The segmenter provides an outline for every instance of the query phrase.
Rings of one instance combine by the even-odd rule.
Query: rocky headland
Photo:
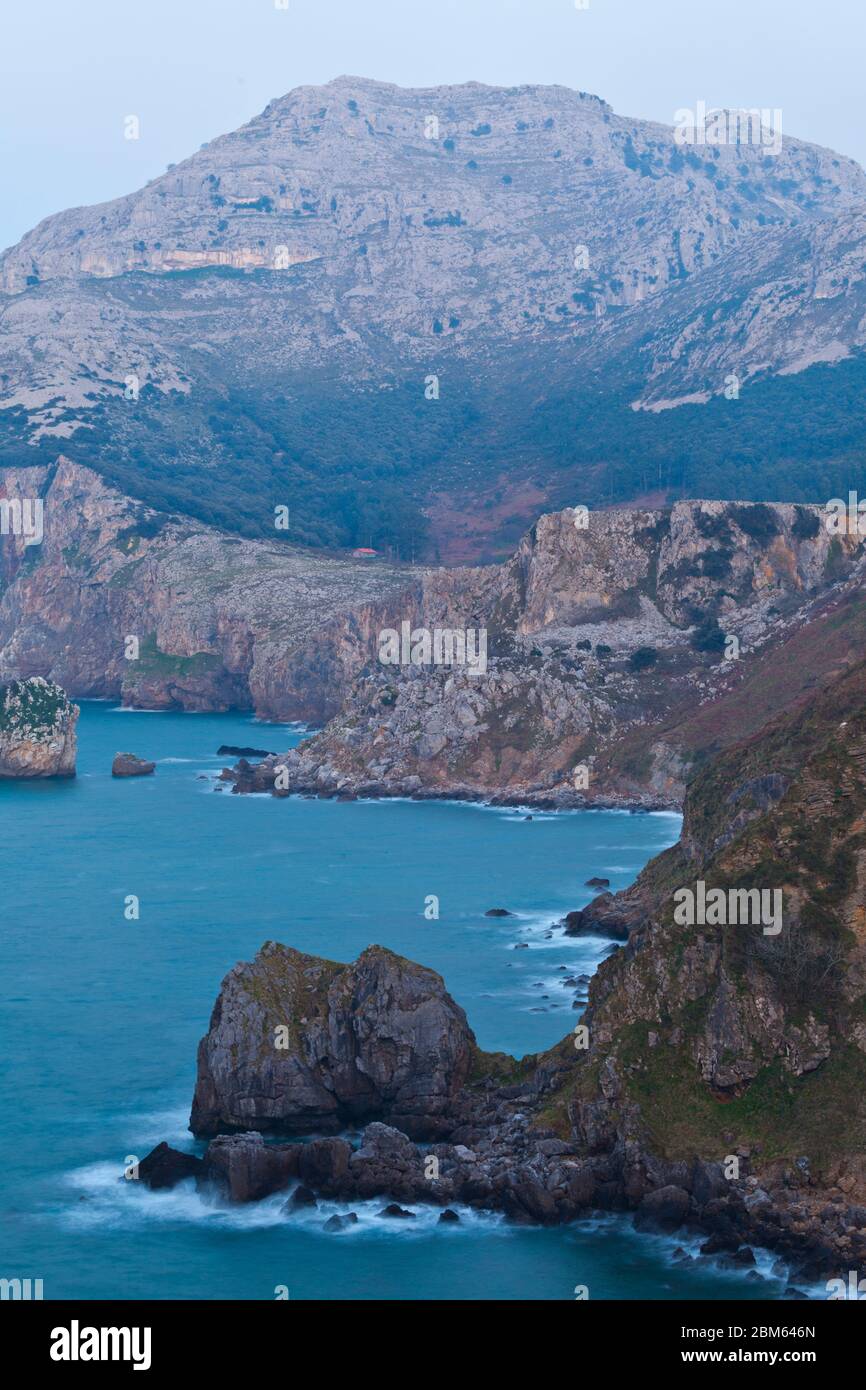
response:
[[[633,1211],[638,1225],[703,1232],[703,1253],[747,1267],[756,1245],[777,1252],[798,1282],[845,1275],[866,1265],[866,876],[862,846],[866,800],[866,664],[862,662],[797,709],[710,761],[689,786],[681,840],[649,864],[631,888],[613,897],[605,892],[560,926],[622,941],[591,978],[588,1006],[572,1034],[545,1053],[517,1059],[480,1050],[463,1013],[435,973],[374,946],[348,967],[268,943],[251,964],[237,966],[225,979],[200,1051],[191,1129],[209,1144],[202,1160],[160,1147],[142,1163],[142,1178],[160,1186],[190,1175],[239,1201],[302,1185],[304,1195],[484,1207],[526,1222],[558,1223],[594,1210]],[[780,932],[765,933],[759,925],[684,925],[674,917],[675,893],[700,879],[709,889],[778,889],[785,905]]]
[[[54,683],[37,676],[0,687],[0,778],[32,779],[33,778],[75,777],[77,748],[76,727],[80,710],[67,697],[65,691]]]
[[[830,534],[819,507],[695,501],[658,511],[611,510],[580,517],[570,510],[543,516],[504,566],[427,572],[402,594],[379,605],[365,634],[334,622],[321,635],[322,649],[355,643],[354,675],[344,688],[342,708],[320,733],[279,757],[225,771],[236,791],[353,796],[438,797],[567,808],[585,806],[680,807],[687,780],[707,757],[797,702],[859,656],[866,631],[861,537]],[[374,634],[404,624],[414,632],[485,630],[489,657],[483,675],[464,665],[382,664]]]

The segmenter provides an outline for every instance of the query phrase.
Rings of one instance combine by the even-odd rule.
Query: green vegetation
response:
[[[644,646],[636,649],[630,656],[628,663],[632,671],[639,672],[650,668],[656,664],[658,659],[658,654],[657,649],[649,646]]]
[[[69,702],[62,688],[50,682],[30,680],[12,682],[6,686],[0,686],[0,731],[33,732],[50,731],[55,728],[59,716],[69,708]]]
[[[177,656],[162,652],[156,644],[155,634],[151,633],[140,644],[138,661],[132,669],[131,678],[134,682],[136,676],[144,679],[149,675],[187,677],[195,677],[219,669],[222,663],[218,655],[207,653],[196,653],[188,657]]]
[[[629,408],[642,389],[640,351],[597,380],[583,368],[579,377],[558,347],[529,345],[519,357],[491,347],[483,370],[450,352],[448,335],[457,318],[442,314],[430,369],[440,375],[440,399],[425,399],[426,368],[385,376],[373,386],[357,387],[321,373],[295,373],[250,387],[214,377],[195,382],[190,393],[163,395],[148,385],[137,402],[103,398],[86,416],[88,426],[62,442],[63,452],[156,509],[190,515],[226,530],[328,548],[367,545],[406,557],[431,555],[426,509],[433,494],[472,498],[475,508],[495,507],[509,484],[526,485],[528,494],[491,523],[491,552],[502,555],[541,510],[573,505],[576,497],[593,508],[645,496],[670,501],[689,496],[736,500],[818,502],[848,494],[866,452],[866,354],[790,376],[751,382],[735,406],[722,398],[655,413]],[[0,412],[0,466],[52,465],[59,449],[54,439],[30,445],[27,412],[13,408]],[[732,538],[726,523],[706,513],[697,521],[702,533],[723,543],[716,557],[703,559],[701,573],[723,579]],[[772,541],[774,520],[765,506],[739,508],[736,524],[763,543]],[[293,522],[288,533],[274,533],[274,507],[288,504]],[[816,519],[801,511],[794,526],[798,538],[815,534]]]

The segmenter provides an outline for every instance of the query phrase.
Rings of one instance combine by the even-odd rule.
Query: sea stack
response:
[[[0,686],[0,778],[25,779],[75,776],[77,744],[76,726],[80,710],[69,699],[61,686],[37,676]]]
[[[378,946],[368,947],[351,966],[329,961],[269,941],[251,963],[240,963],[226,975],[198,1056],[198,1075],[189,1128],[199,1137],[253,1130],[287,1134],[337,1132],[348,1124],[374,1119],[393,1123],[413,1138],[434,1139],[454,1126],[453,1108],[466,1082],[478,1048],[463,1011],[448,994],[440,975]]]

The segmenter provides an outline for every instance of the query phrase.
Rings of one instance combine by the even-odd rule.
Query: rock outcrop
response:
[[[133,754],[120,752],[115,755],[112,764],[112,776],[120,778],[142,776],[154,774],[156,766],[155,762],[144,760]]]
[[[26,779],[76,776],[76,729],[79,709],[69,701],[64,690],[39,676],[0,687],[0,777]]]
[[[190,1126],[196,1135],[251,1129],[286,1133],[335,1130],[373,1115],[393,1122],[417,1138],[432,1138],[454,1125],[450,1114],[469,1074],[477,1048],[463,1012],[449,996],[439,975],[379,947],[371,947],[349,966],[308,956],[275,943],[267,943],[252,963],[236,966],[225,978],[198,1056],[198,1073]]]
[[[4,470],[0,475],[5,496],[40,498],[44,509],[44,538],[39,546],[26,547],[23,537],[10,534],[0,537],[0,681],[39,675],[58,682],[79,698],[119,698],[130,707],[196,710],[254,709],[263,719],[324,721],[340,709],[342,690],[357,664],[368,607],[391,590],[404,588],[412,574],[397,566],[370,566],[281,543],[245,540],[144,506],[109,487],[93,472],[61,457],[54,468]],[[337,615],[346,640],[323,644],[318,636]]]
[[[6,492],[44,499],[44,539],[36,548],[11,535],[0,542],[4,588],[0,602],[0,680],[47,677],[80,697],[120,697],[129,707],[254,710],[263,719],[329,722],[323,732],[290,752],[226,774],[239,791],[458,797],[554,805],[679,806],[690,770],[709,754],[747,734],[855,660],[866,634],[862,537],[828,532],[821,509],[797,505],[682,502],[671,508],[589,512],[582,528],[571,510],[542,516],[507,563],[472,569],[419,570],[343,559],[278,543],[246,540],[152,511],[107,487],[94,473],[62,459],[55,469],[6,472]],[[379,659],[383,631],[486,632],[487,669],[475,673],[464,664],[385,664]]]
[[[504,566],[427,573],[396,602],[385,601],[364,634],[355,634],[355,675],[344,694],[344,707],[321,733],[285,754],[227,774],[239,791],[452,797],[554,806],[627,805],[654,808],[680,805],[689,771],[712,751],[736,740],[856,659],[866,623],[862,537],[831,534],[818,507],[683,501],[669,510],[593,512],[579,519],[571,510],[542,517]],[[473,671],[466,661],[382,663],[375,634],[403,629],[411,634],[486,632],[488,656],[485,672]],[[348,641],[339,624],[322,633],[322,645]]]

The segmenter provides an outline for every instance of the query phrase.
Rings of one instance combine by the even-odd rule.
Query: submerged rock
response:
[[[346,1229],[350,1226],[358,1223],[359,1218],[355,1212],[350,1212],[346,1214],[335,1214],[326,1220],[323,1227],[324,1230],[332,1232],[339,1231]]]
[[[115,755],[112,765],[112,776],[120,778],[149,775],[155,772],[156,762],[144,760],[131,753],[123,753],[119,752]]]
[[[217,751],[217,756],[235,756],[241,758],[257,757],[261,758],[270,757],[277,757],[277,754],[267,750],[263,750],[250,747],[227,745],[221,745]]]
[[[314,1208],[318,1205],[315,1193],[309,1188],[302,1184],[296,1188],[287,1204],[291,1208],[310,1207]]]
[[[70,702],[64,690],[54,683],[37,676],[0,687],[0,778],[25,779],[76,776],[76,726],[80,711],[78,707]]]

